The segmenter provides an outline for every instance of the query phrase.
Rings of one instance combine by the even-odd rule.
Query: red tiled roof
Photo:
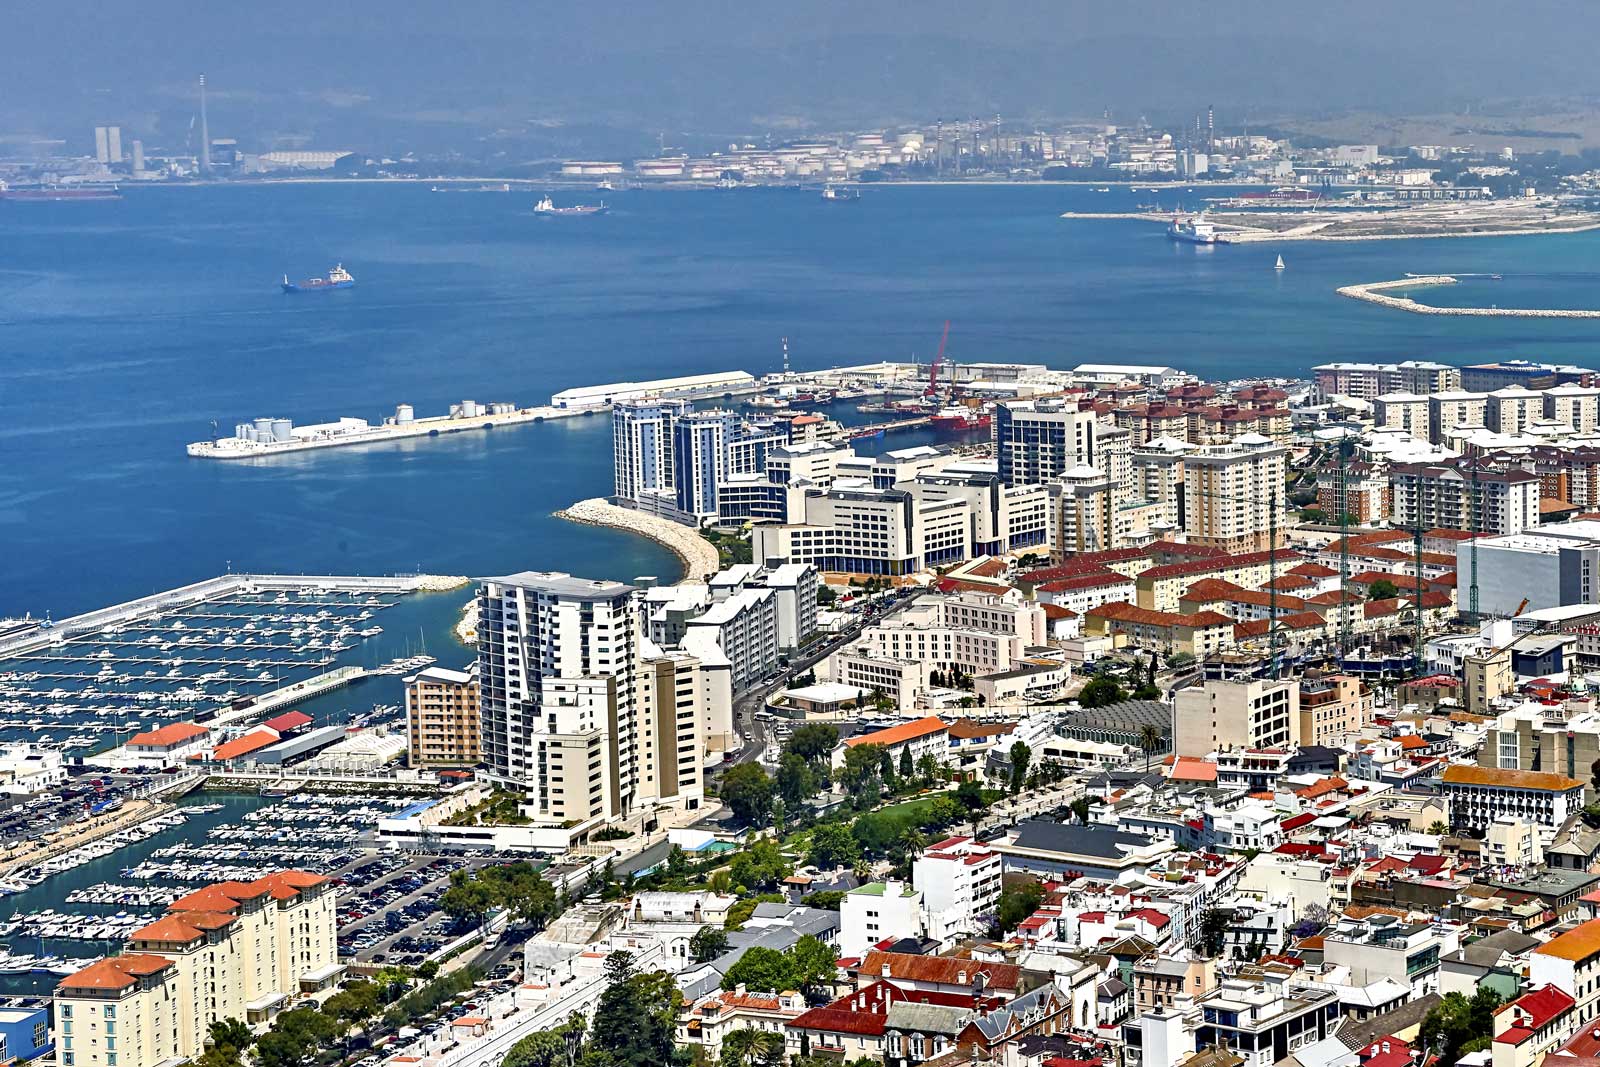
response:
[[[1152,567],[1138,574],[1140,579],[1155,579],[1212,573],[1238,567],[1250,566],[1268,563],[1275,558],[1279,565],[1291,564],[1304,560],[1301,555],[1291,550],[1263,551],[1214,557]]]
[[[958,719],[949,724],[949,734],[951,738],[966,739],[1007,734],[1015,730],[1015,723],[981,723],[968,719]]]
[[[206,735],[210,730],[195,723],[172,723],[152,731],[142,732],[133,736],[127,743],[127,747],[169,747],[186,740]]]
[[[937,716],[927,716],[920,719],[896,725],[887,729],[846,739],[844,743],[848,748],[864,744],[892,745],[937,733],[948,729],[944,721]]]
[[[1011,964],[993,963],[950,957],[934,957],[904,953],[874,951],[868,953],[858,968],[860,974],[873,978],[881,977],[970,988],[974,976],[984,974],[986,989],[1016,990],[1020,985],[1020,967]]]
[[[1218,768],[1216,763],[1192,757],[1179,756],[1174,763],[1170,778],[1185,781],[1213,782],[1217,780]]]
[[[173,965],[167,958],[158,955],[143,953],[126,953],[122,955],[100,959],[79,971],[62,979],[57,988],[80,989],[123,989],[135,984],[139,977],[157,973]]]
[[[212,761],[224,761],[234,759],[269,746],[281,740],[276,733],[261,728],[235,738],[216,747],[211,754]]]
[[[1195,628],[1232,624],[1233,620],[1228,616],[1212,611],[1189,613],[1166,612],[1142,608],[1126,602],[1112,602],[1092,608],[1087,614],[1092,617],[1098,617],[1118,621],[1154,626]]]
[[[1335,576],[1339,573],[1336,569],[1312,562],[1305,562],[1297,565],[1289,569],[1288,573],[1313,578],[1323,578]]]
[[[1514,1011],[1518,1020],[1509,1031],[1496,1038],[1496,1043],[1519,1044],[1575,1006],[1575,1000],[1555,985],[1547,984],[1543,988],[1525,993],[1515,1000],[1496,1009],[1495,1015],[1508,1011]],[[1515,1036],[1517,1029],[1522,1029],[1527,1032],[1520,1037]]]
[[[1047,603],[1041,605],[1046,618],[1053,619],[1068,619],[1078,617],[1078,613],[1059,605]]]
[[[1099,570],[1091,572],[1047,582],[1038,586],[1036,590],[1047,593],[1068,592],[1123,584],[1132,585],[1134,580],[1117,572],[1106,570]]]
[[[300,711],[289,711],[264,721],[262,725],[281,734],[287,731],[311,724],[313,720],[311,716]]]

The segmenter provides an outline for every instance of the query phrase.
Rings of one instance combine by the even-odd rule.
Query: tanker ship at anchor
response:
[[[339,264],[330,270],[326,278],[313,278],[301,283],[292,283],[285,273],[281,284],[282,292],[287,293],[318,292],[352,288],[355,283],[354,277]]]
[[[578,205],[567,207],[557,207],[550,196],[545,195],[535,204],[534,213],[541,217],[557,217],[590,216],[608,213],[609,208],[603,201],[597,205]]]

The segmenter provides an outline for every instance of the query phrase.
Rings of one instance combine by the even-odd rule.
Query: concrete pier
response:
[[[1424,304],[1409,297],[1387,295],[1386,290],[1439,286],[1458,284],[1459,278],[1448,275],[1428,275],[1340,287],[1336,291],[1339,295],[1410,313],[1428,315],[1529,318],[1600,318],[1600,310],[1570,309],[1531,309],[1467,307],[1450,307]]]

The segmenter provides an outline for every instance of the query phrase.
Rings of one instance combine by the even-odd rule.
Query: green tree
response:
[[[729,948],[729,940],[724,930],[711,926],[702,926],[690,939],[689,950],[692,961],[697,964],[707,962],[727,952]]]
[[[1428,827],[1426,832],[1430,835],[1439,836],[1443,836],[1449,834],[1449,827],[1442,821],[1436,820]]]
[[[459,920],[468,920],[480,925],[491,911],[499,904],[498,894],[489,885],[472,877],[469,871],[462,869],[451,872],[448,888],[438,898],[438,907],[447,914]]]
[[[954,799],[972,826],[974,836],[976,836],[982,817],[988,810],[989,802],[980,784],[972,779],[960,784],[954,792]]]
[[[785,753],[781,758],[774,782],[778,794],[790,808],[796,810],[816,792],[816,779],[806,759],[798,753],[790,751]]]
[[[356,1025],[377,1014],[381,1005],[377,986],[370,981],[357,981],[349,984],[328,998],[322,1005],[322,1011],[346,1026]]]
[[[915,773],[910,745],[902,747],[898,762],[898,777],[903,781],[910,781]]]
[[[1025,742],[1017,740],[1010,747],[1009,754],[1011,767],[1010,772],[1010,793],[1014,797],[1019,794],[1026,779],[1027,773],[1031,758],[1031,750]]]
[[[878,772],[879,779],[892,791],[895,787],[895,768],[891,754],[887,748],[882,748],[879,753]]]
[[[784,856],[777,843],[770,839],[762,839],[753,843],[735,857],[730,866],[733,883],[748,889],[761,889],[772,888],[793,873],[793,866]]]
[[[1460,992],[1449,993],[1426,1014],[1419,1028],[1418,1043],[1425,1047],[1439,1049],[1441,1067],[1450,1067],[1464,1054],[1489,1048],[1492,1040],[1494,1011],[1501,1003],[1500,995],[1489,986],[1480,986],[1470,999]]]
[[[689,1067],[690,1054],[676,1045],[674,1034],[682,996],[671,975],[663,971],[637,973],[631,952],[619,951],[608,955],[605,966],[607,985],[596,1006],[590,1040],[582,1062],[585,1067]]]
[[[1085,708],[1099,708],[1122,702],[1128,698],[1125,690],[1113,679],[1105,677],[1096,677],[1085,684],[1078,694],[1078,702]]]
[[[772,783],[765,771],[755,762],[735,765],[723,776],[720,792],[721,798],[739,820],[752,825],[760,825],[765,821],[769,812],[772,798]]]
[[[785,750],[796,754],[809,761],[830,758],[834,748],[838,745],[839,735],[837,727],[823,723],[813,723],[798,727],[791,734],[785,745]]]
[[[1231,911],[1219,908],[1210,908],[1202,913],[1200,923],[1201,945],[1206,954],[1213,957],[1220,956],[1224,948],[1226,930],[1232,917]]]
[[[1396,598],[1399,594],[1399,587],[1389,579],[1379,579],[1371,584],[1369,588],[1368,599],[1373,601]]]
[[[840,774],[840,782],[847,792],[860,793],[865,788],[867,781],[877,775],[884,749],[880,744],[864,743],[846,749],[844,756],[844,766]]]
[[[741,985],[752,991],[775,992],[797,988],[800,984],[796,979],[794,961],[787,955],[779,950],[758,946],[747,949],[722,977],[722,989],[733,989]]]
[[[513,1045],[501,1063],[501,1067],[566,1067],[572,1056],[580,1047],[585,1034],[585,1021],[582,1014],[575,1013],[567,1022],[557,1027],[535,1032],[521,1039]]]
[[[497,903],[505,906],[518,921],[541,927],[557,913],[557,895],[553,886],[547,882],[533,865],[526,861],[516,861],[484,868],[477,877],[490,891]]]
[[[810,849],[807,858],[808,862],[822,869],[852,865],[860,856],[860,845],[846,824],[834,822],[818,824],[812,829]]]
[[[1140,728],[1138,738],[1140,747],[1146,755],[1146,769],[1148,773],[1152,755],[1162,747],[1165,741],[1163,733],[1154,724],[1147,724]]]
[[[821,986],[834,980],[837,972],[837,958],[833,949],[812,934],[801,937],[789,951],[793,976],[800,990],[805,993],[810,994]]]
[[[231,1047],[241,1052],[249,1048],[255,1038],[253,1032],[247,1024],[235,1018],[230,1017],[213,1021],[208,1028],[207,1044]]]
[[[938,777],[939,767],[937,758],[930,752],[926,752],[917,759],[917,773],[924,783],[932,783]],[[1600,775],[1597,775],[1597,780],[1600,780]]]
[[[765,893],[746,897],[736,902],[729,910],[725,919],[724,930],[736,931],[742,929],[745,922],[749,921],[759,903],[782,903],[785,897],[776,893]]]
[[[1090,801],[1087,797],[1080,797],[1066,805],[1080,823],[1087,824],[1089,815]]]
[[[1036,882],[1027,882],[1003,889],[997,902],[996,919],[1002,933],[1009,933],[1038,909],[1043,899],[1043,887]]]
[[[782,1067],[784,1056],[784,1038],[781,1033],[745,1028],[732,1031],[723,1037],[718,1067]]]
[[[845,893],[840,890],[826,890],[810,894],[804,897],[802,902],[805,906],[820,909],[838,911]]]
[[[293,1009],[278,1016],[269,1032],[259,1037],[255,1043],[255,1060],[259,1067],[306,1067],[315,1061],[317,1053],[338,1035],[338,1028],[334,1022],[315,1008],[307,1007]]]

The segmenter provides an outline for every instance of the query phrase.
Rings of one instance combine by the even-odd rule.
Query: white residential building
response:
[[[914,886],[921,895],[926,928],[929,935],[947,945],[962,937],[983,932],[978,917],[992,912],[999,899],[1003,861],[999,854],[971,838],[957,836],[930,845],[914,859],[912,877]]]
[[[841,958],[860,958],[885,940],[920,937],[923,931],[922,918],[923,897],[917,889],[898,881],[891,880],[886,882],[872,882],[847,892],[840,902],[840,928],[838,953]]]

